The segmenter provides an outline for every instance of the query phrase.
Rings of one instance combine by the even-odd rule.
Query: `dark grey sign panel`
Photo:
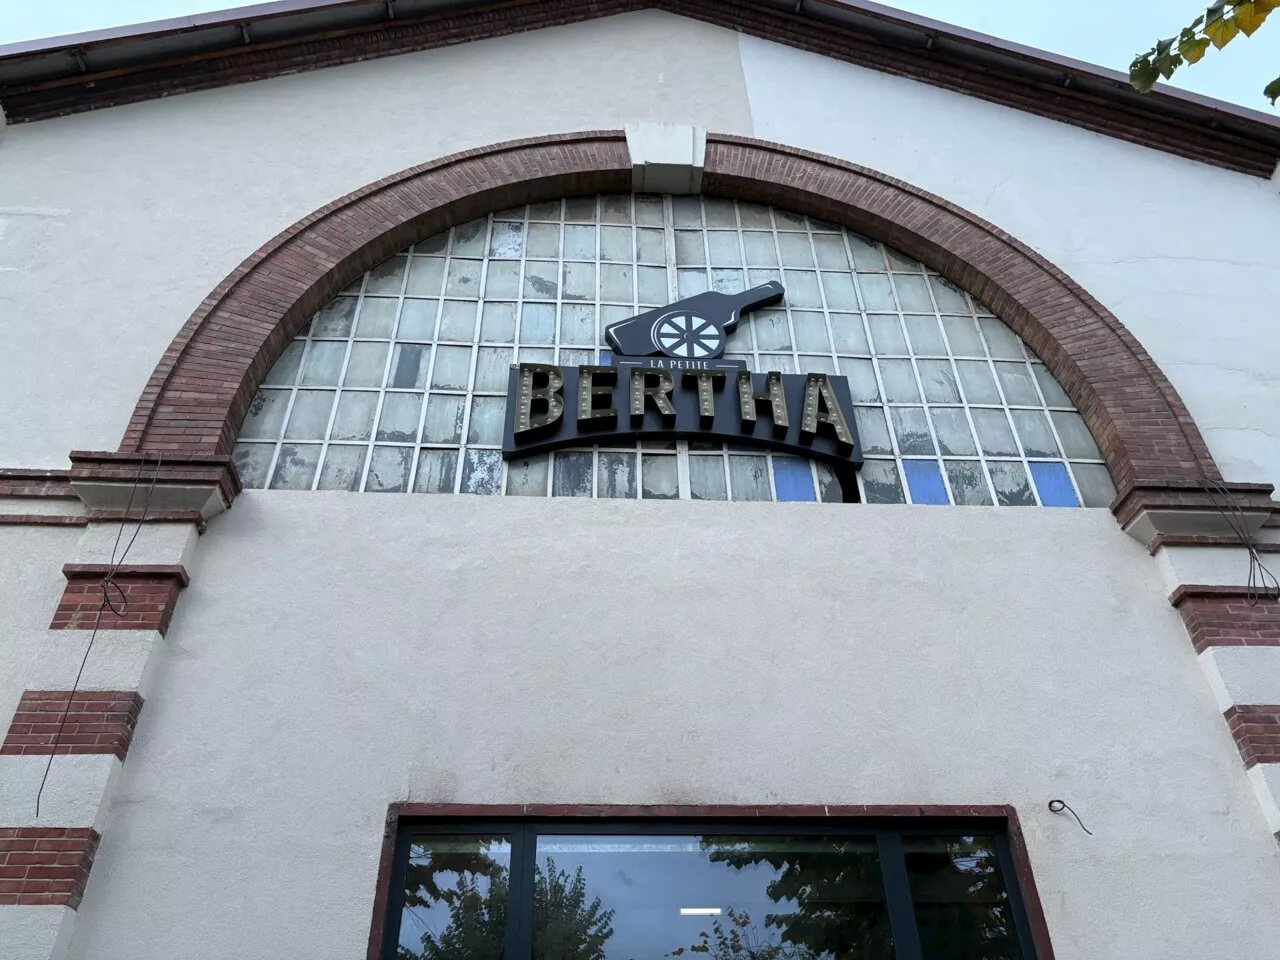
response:
[[[503,444],[504,457],[525,456],[570,446],[634,442],[641,439],[688,439],[761,447],[822,461],[842,470],[855,470],[863,462],[846,378],[827,374],[749,373],[736,361],[703,361],[700,369],[668,369],[665,358],[621,358],[614,366],[563,367],[523,363],[510,369]]]

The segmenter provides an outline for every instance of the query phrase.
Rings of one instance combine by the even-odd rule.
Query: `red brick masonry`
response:
[[[116,568],[106,592],[108,605],[104,606],[103,578],[112,570],[108,564],[67,564],[62,568],[68,582],[50,624],[50,629],[109,629],[167,630],[180,590],[190,582],[184,568],[179,565],[137,565]]]
[[[1180,611],[1197,653],[1203,653],[1207,648],[1217,646],[1280,646],[1280,602],[1266,597],[1251,599],[1243,586],[1182,585],[1172,594],[1171,603]]]
[[[55,752],[60,755],[77,754],[114,754],[121,762],[125,759],[143,703],[143,698],[134,691],[78,691],[73,695],[68,691],[27,691],[23,693],[0,750],[0,755],[47,755]]]
[[[1224,714],[1247,769],[1259,763],[1280,763],[1280,705],[1233,705]]]
[[[62,905],[77,909],[80,903],[100,840],[99,834],[92,828],[0,827],[0,905]]]

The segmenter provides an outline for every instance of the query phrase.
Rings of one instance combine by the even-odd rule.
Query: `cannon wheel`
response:
[[[719,327],[709,320],[695,314],[683,313],[664,316],[658,321],[654,334],[654,340],[668,356],[677,358],[698,359],[714,356],[722,349],[724,336]]]

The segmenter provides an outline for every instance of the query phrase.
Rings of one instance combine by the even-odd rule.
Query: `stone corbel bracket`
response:
[[[195,523],[202,528],[208,520],[228,509],[242,488],[230,455],[180,455],[170,459],[151,454],[72,451],[71,456],[70,486],[85,504],[92,520],[141,520],[145,512],[147,520]]]

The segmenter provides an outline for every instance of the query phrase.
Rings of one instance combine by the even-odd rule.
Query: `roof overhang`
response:
[[[1148,95],[1135,92],[1123,74],[860,0],[279,0],[269,3],[89,33],[0,46],[0,104],[9,123],[31,121],[340,64],[442,46],[646,8],[662,9],[1010,106],[1190,158],[1261,177],[1272,176],[1280,159],[1280,118],[1160,85]]]

